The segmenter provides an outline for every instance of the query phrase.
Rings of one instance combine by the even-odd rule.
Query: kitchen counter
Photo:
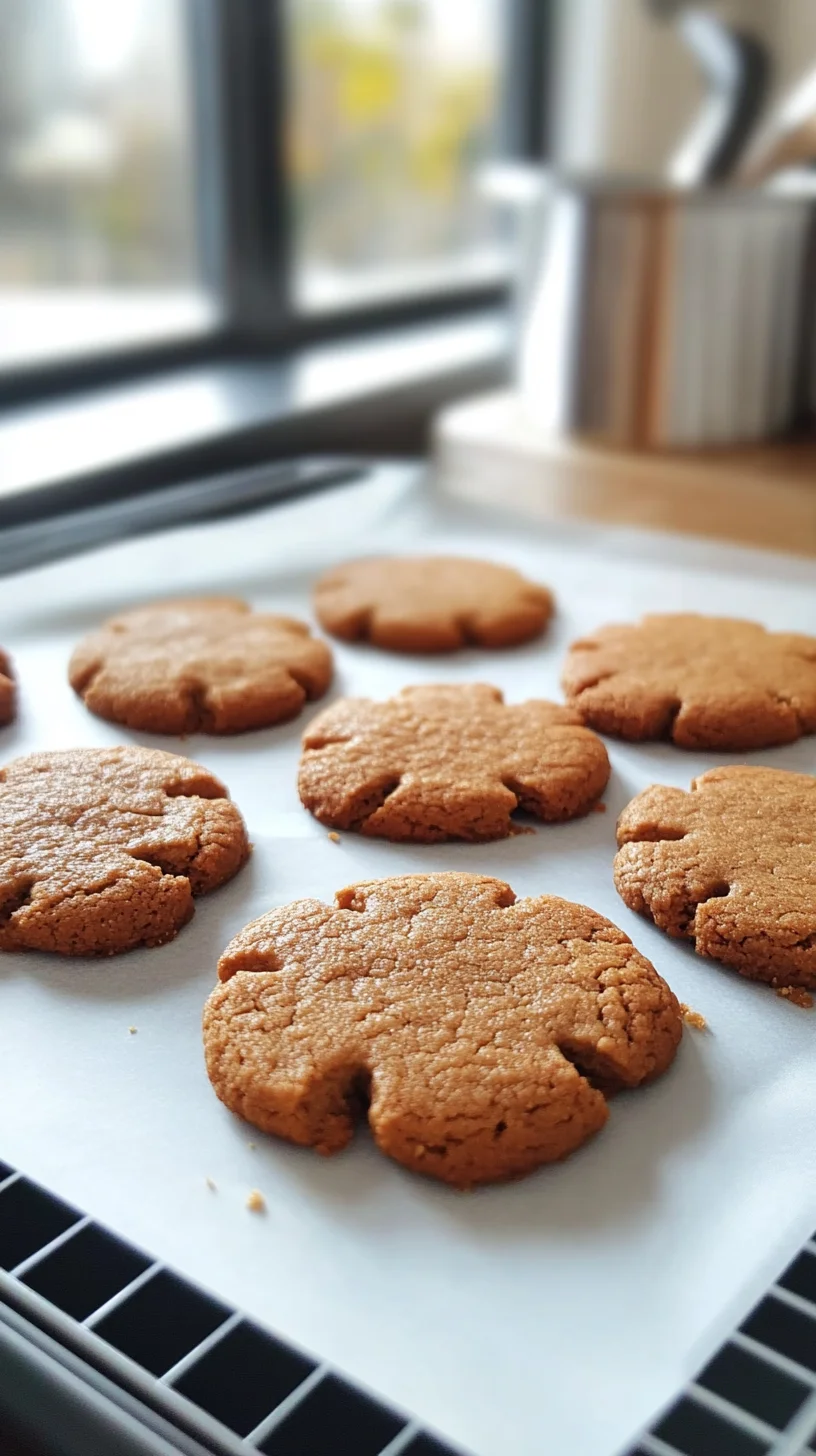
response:
[[[681,533],[805,556],[816,557],[816,438],[746,447],[667,454],[638,453],[542,435],[526,417],[518,397],[508,390],[481,395],[440,412],[435,426],[435,462],[438,485],[445,492],[471,504],[506,505],[510,511],[543,520],[571,519]]]

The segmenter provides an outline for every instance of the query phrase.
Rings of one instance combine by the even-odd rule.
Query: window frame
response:
[[[304,345],[460,315],[502,303],[507,299],[509,279],[458,285],[454,276],[442,286],[314,313],[296,310],[291,287],[291,234],[284,140],[287,102],[285,0],[194,0],[186,6],[187,49],[193,126],[197,229],[202,285],[214,293],[218,317],[196,336],[129,345],[124,339],[121,348],[38,364],[8,373],[0,363],[0,407],[139,376],[159,369],[259,353],[267,356]],[[548,149],[548,78],[553,44],[555,0],[506,0],[505,66],[498,124],[500,154],[527,160],[543,159]]]

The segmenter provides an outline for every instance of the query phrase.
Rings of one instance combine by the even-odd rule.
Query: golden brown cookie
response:
[[[77,647],[69,665],[69,681],[91,711],[101,717],[141,731],[174,734],[201,732],[227,734],[262,728],[294,717],[308,700],[322,696],[332,677],[332,656],[326,644],[312,637],[306,624],[290,618],[252,612],[245,602],[230,598],[205,598],[162,602],[112,618]]]
[[[668,738],[681,747],[696,749],[745,750],[792,742],[803,734],[816,732],[816,638],[788,633],[773,633],[753,622],[688,614],[646,616],[639,624],[606,626],[571,646],[561,680],[567,698],[581,713],[585,722],[599,731],[632,740]]]
[[[208,1072],[216,1093],[229,1108],[265,1131],[329,1154],[344,1148],[363,1109],[379,1148],[405,1166],[461,1187],[519,1176],[571,1152],[606,1123],[606,1094],[656,1077],[670,1065],[683,1030],[678,1004],[668,987],[622,931],[591,909],[549,896],[519,900],[501,880],[478,875],[443,873],[386,879],[353,885],[337,893],[334,906],[304,899],[259,917],[233,940],[219,961],[219,984],[204,1008],[204,1039]]]
[[[778,985],[816,986],[816,777],[774,769],[739,766],[712,769],[692,782],[691,792],[655,785],[636,797],[623,812],[618,823],[619,851],[615,860],[615,882],[620,895],[631,909],[646,915],[672,936],[692,938],[698,953],[738,970],[744,976]]]
[[[0,649],[0,727],[5,726],[14,720],[16,714],[16,686],[11,661],[7,653]]]
[[[501,648],[524,642],[542,633],[553,611],[553,595],[544,587],[527,581],[520,573],[506,566],[466,558],[442,557],[389,557],[353,561],[331,571],[318,580],[314,597],[315,612],[322,626],[336,637],[351,641],[364,640],[396,652],[444,652],[472,644],[488,648]]]
[[[221,783],[202,767],[186,759],[158,751],[122,747],[38,753],[16,759],[0,772],[0,949],[33,949],[71,955],[113,954],[140,945],[159,945],[173,938],[194,913],[193,896],[214,890],[233,876],[248,858],[249,848],[243,820]]]
[[[546,821],[563,821],[588,812],[603,791],[609,778],[609,760],[601,740],[582,725],[576,712],[541,700],[506,706],[500,690],[484,685],[410,687],[383,703],[362,699],[341,700],[322,712],[305,731],[298,783],[302,803],[324,824],[393,840],[435,842],[450,839],[476,841],[504,838],[515,830],[511,816],[519,806]]]

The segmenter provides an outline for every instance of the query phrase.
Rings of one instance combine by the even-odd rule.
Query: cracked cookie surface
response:
[[[301,801],[323,823],[337,829],[353,829],[370,836],[430,843],[450,839],[477,841],[503,838],[515,831],[511,814],[519,807],[548,822],[564,821],[588,812],[605,788],[610,773],[607,752],[599,737],[583,726],[577,712],[545,701],[506,705],[499,690],[486,685],[410,687],[383,703],[361,698],[341,700],[322,712],[305,730],[298,782]]]
[[[231,878],[248,858],[249,848],[243,819],[221,783],[200,765],[170,754],[139,748],[111,748],[32,754],[9,763],[0,773],[0,949],[33,949],[71,955],[111,954],[141,945],[159,945],[173,938],[194,913],[193,896],[211,891]]]
[[[229,598],[200,598],[158,603],[113,617],[76,647],[69,666],[69,682],[95,715],[137,730],[170,734],[206,733],[227,734],[262,728],[295,717],[307,702],[324,694],[332,677],[332,657],[327,645],[312,636],[307,625],[294,619],[254,612],[241,600]]]
[[[298,901],[260,916],[235,937],[218,962],[220,981],[204,1008],[204,1039],[208,1073],[217,1095],[230,1109],[261,1129],[329,1155],[345,1147],[353,1133],[355,1117],[365,1115],[379,1149],[411,1169],[462,1187],[519,1176],[568,1154],[604,1125],[608,1111],[605,1093],[636,1086],[666,1070],[683,1033],[678,1003],[666,984],[621,930],[589,908],[549,896],[517,900],[507,883],[480,875],[441,873],[364,882],[337,892],[333,907],[313,899]]]
[[[553,599],[549,589],[526,580],[516,569],[462,557],[374,558],[350,562],[329,572],[318,581],[314,595],[315,612],[322,626],[335,636],[350,641],[366,641],[393,651],[444,652],[471,645],[494,649],[519,644],[541,634],[553,612]]]
[[[727,965],[747,977],[777,985],[816,987],[816,777],[781,770],[738,766],[713,769],[692,782],[691,791],[656,785],[639,794],[619,816],[615,884],[625,903],[673,936],[692,939],[699,954]]]
[[[562,685],[567,699],[580,711],[585,722],[598,731],[631,740],[666,739],[689,749],[748,750],[793,742],[804,734],[816,732],[816,638],[792,633],[772,632],[753,622],[691,614],[648,615],[638,624],[605,626],[572,645],[563,668]]]

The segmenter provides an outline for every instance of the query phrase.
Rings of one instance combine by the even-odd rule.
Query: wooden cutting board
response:
[[[502,505],[541,519],[578,519],[684,533],[816,558],[816,439],[726,449],[676,453],[635,453],[542,434],[526,417],[517,395],[509,391],[486,394],[443,410],[434,424],[434,474],[440,490],[475,504]]]

